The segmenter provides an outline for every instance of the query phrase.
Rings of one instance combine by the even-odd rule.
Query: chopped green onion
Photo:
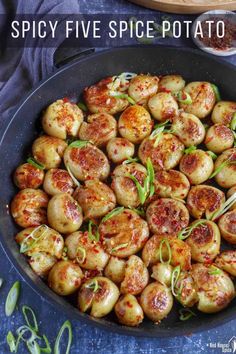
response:
[[[31,354],[40,354],[41,352],[41,350],[39,345],[35,340],[33,341],[27,341],[26,344],[28,349],[30,353]]]
[[[26,237],[25,238],[21,244],[20,249],[20,253],[24,253],[27,252],[35,246],[43,237],[48,230],[48,226],[44,224],[41,225],[37,227]],[[35,233],[37,233],[41,228],[45,228],[45,230],[40,234],[39,232],[39,236],[35,238]],[[29,239],[31,239],[32,238],[33,240],[34,241],[29,244],[28,243]]]
[[[88,110],[87,106],[82,102],[78,102],[80,103],[77,103],[77,105],[82,111],[87,112]]]
[[[41,339],[41,337],[37,335],[35,331],[30,328],[30,327],[26,325],[22,325],[16,330],[17,336],[18,334],[17,343],[19,343],[21,339],[22,340],[25,342],[31,341],[29,342],[31,342],[35,340],[36,339]],[[29,339],[28,336],[28,335],[24,337],[25,333],[27,333],[28,331],[31,335]]]
[[[50,354],[52,350],[51,351],[51,347],[47,337],[44,335],[42,337],[46,345],[46,347],[40,347],[41,352],[48,354]]]
[[[178,281],[180,274],[181,270],[180,266],[176,266],[173,270],[172,272],[171,279],[171,289],[172,293],[175,297],[179,295],[176,293],[175,292],[175,287]]]
[[[15,353],[17,352],[16,341],[16,340],[12,332],[10,331],[9,331],[6,338],[7,342],[9,346],[10,352],[13,353],[11,352]]]
[[[128,174],[127,177],[131,179],[134,182],[138,192],[139,199],[142,205],[145,201],[147,197],[147,192],[144,187],[142,187],[138,180],[137,181],[136,177],[130,174]]]
[[[191,146],[187,148],[184,150],[185,155],[186,154],[190,154],[194,152],[195,150],[196,152],[197,147],[195,146]]]
[[[92,144],[91,143],[90,141],[76,140],[69,144],[69,147],[82,148],[88,145],[88,144]]]
[[[230,125],[230,127],[232,130],[236,130],[236,111],[233,115]]]
[[[211,220],[213,220],[213,221],[218,218],[226,212],[226,211],[232,207],[236,201],[236,191],[231,197],[227,199],[225,203],[222,205],[220,209],[213,213],[212,217],[211,215]]]
[[[124,208],[125,207],[118,207],[114,209],[106,215],[104,216],[101,222],[105,222],[114,216],[118,215],[123,212]]]
[[[232,130],[231,130],[233,134],[234,138],[234,147],[236,147],[236,132]]]
[[[97,279],[93,279],[95,280],[92,280],[92,282],[86,286],[87,288],[92,289],[95,294],[100,288],[101,290],[101,286],[98,284],[98,280]]]
[[[179,91],[177,94],[177,99],[180,103],[188,105],[192,104],[192,99],[191,97],[187,92],[183,91]]]
[[[127,247],[129,243],[125,243],[121,244],[111,249],[111,252],[115,252],[119,250]]]
[[[44,170],[45,168],[45,166],[37,161],[35,161],[37,160],[31,157],[30,156],[27,160],[27,164],[28,163],[37,168],[41,170]]]
[[[159,124],[155,125],[154,130],[148,138],[152,140],[155,139],[154,146],[155,147],[157,147],[161,138],[162,134],[165,133],[171,133],[174,131],[168,128],[169,125],[170,127],[169,120],[166,120],[166,121]]]
[[[16,281],[11,288],[7,296],[5,304],[5,312],[6,316],[11,316],[13,313],[16,307],[17,303],[20,293],[20,282],[18,281]]]
[[[64,260],[68,260],[67,251],[68,253],[68,248],[66,246],[63,248],[62,259]]]
[[[147,175],[146,179],[148,182],[147,188],[149,191],[149,197],[152,197],[155,191],[154,181],[155,179],[155,174],[154,170],[153,165],[150,158],[148,158],[147,161],[146,168],[147,166],[148,177]]]
[[[98,242],[100,238],[99,232],[98,230],[98,226],[91,220],[89,220],[88,227],[88,236],[91,241],[95,241]],[[93,230],[91,229],[94,227],[96,227],[96,231],[94,235],[93,233]]]
[[[137,208],[133,208],[129,206],[128,208],[133,211],[137,213],[137,214],[141,216],[145,216],[145,212],[144,208],[141,207]]]
[[[135,105],[136,103],[128,94],[119,92],[117,91],[110,91],[109,95],[112,97],[123,99],[126,99],[130,104]]]
[[[22,312],[24,316],[26,322],[30,329],[36,332],[38,332],[38,325],[35,314],[31,307],[24,305],[22,308]],[[28,317],[27,312],[29,312],[33,320],[33,324],[32,326]]]
[[[196,315],[193,311],[188,308],[182,308],[184,309],[180,309],[179,311],[180,317],[178,318],[182,321],[185,321],[189,319],[193,316],[197,316]]]
[[[65,164],[67,170],[71,178],[76,186],[79,187],[81,186],[80,183],[73,174],[69,166]]]
[[[207,222],[205,221],[207,220],[201,220],[196,222],[190,226],[185,228],[181,231],[178,234],[178,238],[181,240],[183,240],[189,237],[194,229]]]
[[[221,100],[221,96],[219,90],[217,86],[213,84],[211,84],[211,86],[214,92],[216,100],[216,102],[219,102]]]
[[[172,257],[172,253],[170,245],[168,239],[166,239],[166,238],[162,240],[159,247],[159,252],[160,262],[164,264],[164,263],[170,264]],[[163,260],[162,249],[162,248],[164,244],[166,245],[168,252],[168,260],[166,262]]]
[[[223,168],[232,164],[236,164],[236,160],[234,161],[231,160],[232,154],[229,158],[222,162],[214,172],[210,175],[209,179],[210,179],[216,176]]]
[[[86,257],[86,252],[85,248],[79,246],[77,249],[76,254],[76,261],[79,263],[83,263],[85,261]],[[79,252],[82,256],[83,257],[79,258],[78,254]]]
[[[68,340],[67,347],[65,352],[62,353],[67,354],[71,353],[70,352],[70,349],[72,341],[72,327],[70,321],[66,320],[68,321],[65,321],[58,333],[55,343],[54,350],[54,354],[61,354],[60,347],[61,338],[63,334],[66,329],[68,330]]]
[[[136,158],[129,157],[129,158],[123,161],[122,164],[129,164],[134,162],[138,162],[139,160],[139,158],[135,157]]]
[[[211,151],[207,151],[207,154],[211,157],[212,157],[213,160],[216,160],[217,159],[217,155],[213,152]]]
[[[209,125],[206,123],[203,124],[203,125],[205,129],[205,130],[209,129]]]
[[[221,274],[221,270],[215,266],[213,265],[212,265],[209,270],[208,273],[211,275],[217,275]]]

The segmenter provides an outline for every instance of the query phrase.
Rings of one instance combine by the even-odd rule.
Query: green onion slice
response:
[[[145,217],[145,212],[144,208],[140,207],[136,208],[133,208],[129,206],[128,208],[133,211],[137,213],[139,215],[143,217],[144,215]]]
[[[189,319],[193,316],[197,316],[193,311],[188,308],[182,308],[184,309],[180,309],[179,311],[180,317],[178,318],[182,321],[185,321]]]
[[[80,140],[76,140],[69,144],[69,147],[82,148],[88,145],[88,144],[92,144],[91,143],[90,141]]]
[[[191,146],[187,148],[184,150],[185,155],[186,154],[190,154],[194,152],[195,150],[196,152],[197,147],[195,146]]]
[[[136,177],[130,174],[127,174],[126,177],[130,178],[135,184],[136,187],[138,192],[139,199],[142,205],[145,201],[147,197],[148,192],[145,187],[145,184],[144,187],[140,184]]]
[[[88,227],[88,236],[91,241],[96,241],[97,243],[100,239],[99,231],[98,230],[98,226],[91,220],[89,220]],[[96,229],[95,234],[93,234],[93,227],[97,228]]]
[[[136,103],[128,94],[119,92],[117,91],[110,91],[109,95],[112,97],[123,99],[126,99],[130,104],[135,105]]]
[[[218,159],[217,158],[217,155],[213,152],[211,151],[207,151],[207,154],[214,160]]]
[[[24,253],[29,251],[31,249],[43,238],[45,234],[48,230],[49,229],[47,225],[43,224],[37,227],[26,237],[25,238],[21,244],[20,249],[20,253]],[[39,231],[41,231],[42,228],[46,228],[44,229],[41,234]],[[31,238],[32,240],[32,242],[28,242]],[[37,237],[37,235],[38,231],[39,232],[39,233]]]
[[[22,308],[22,312],[26,322],[30,329],[36,332],[37,334],[38,330],[38,325],[36,317],[34,312],[32,308],[28,306],[24,305]],[[29,317],[27,313],[27,312],[29,313],[33,321],[33,324],[30,323]]]
[[[76,186],[79,187],[81,186],[80,183],[73,174],[69,166],[67,165],[69,164],[65,164],[65,166],[71,178]]]
[[[20,293],[20,282],[18,281],[16,281],[11,288],[7,296],[5,304],[5,312],[6,316],[11,316],[13,313],[16,307],[17,303]]]
[[[78,102],[80,103],[77,103],[77,105],[82,111],[87,112],[88,110],[87,106],[82,102]]]
[[[28,349],[31,354],[39,354],[41,353],[41,349],[38,343],[34,340],[35,341],[27,341],[26,344]]]
[[[192,99],[191,97],[187,92],[183,91],[179,91],[177,94],[177,99],[180,103],[188,105],[192,104]]]
[[[178,281],[180,274],[181,270],[180,266],[181,265],[177,266],[173,269],[171,277],[171,289],[172,293],[176,298],[178,295],[175,291],[175,287]]]
[[[170,264],[172,257],[172,253],[170,245],[168,239],[167,240],[166,238],[162,240],[159,246],[159,252],[160,262],[164,264],[166,264],[164,263]],[[163,260],[163,253],[162,255],[163,250],[162,249],[164,244],[166,245],[168,252],[168,260],[166,261]]]
[[[216,176],[224,167],[234,164],[236,164],[236,160],[234,161],[231,160],[232,154],[231,156],[220,164],[210,176],[209,179],[210,179]]]
[[[37,161],[33,157],[29,157],[27,160],[27,164],[28,163],[37,168],[37,169],[44,170],[45,168],[45,166]]]
[[[207,220],[201,220],[197,221],[190,226],[185,228],[181,231],[178,234],[178,238],[181,240],[183,240],[189,237],[194,229],[207,222],[205,221]]]
[[[123,161],[122,164],[129,164],[134,162],[138,162],[139,160],[139,158],[135,157],[136,158],[129,157],[129,158]]]
[[[215,84],[211,84],[211,86],[214,92],[215,96],[217,102],[221,101],[221,96],[219,90],[219,89]]]
[[[118,215],[123,212],[124,208],[125,207],[118,207],[114,209],[106,215],[104,216],[101,222],[105,222],[114,216]]]
[[[16,340],[12,332],[10,331],[9,331],[6,338],[11,354],[12,352],[15,353],[17,352]]]
[[[85,248],[79,246],[78,248],[77,246],[76,257],[76,261],[79,263],[83,263],[85,261],[86,257],[86,252]],[[81,257],[78,256],[78,253],[80,253]]]
[[[171,133],[174,131],[170,129],[169,128],[170,124],[168,123],[171,121],[167,120],[166,121],[155,125],[154,130],[148,138],[152,140],[155,139],[154,146],[155,147],[157,147],[161,138],[162,134],[165,133]]]
[[[98,280],[97,279],[93,279],[86,287],[90,289],[92,289],[92,290],[95,294],[100,288],[101,290],[101,286],[98,284]]]
[[[68,354],[70,353],[70,349],[72,341],[72,327],[70,321],[66,320],[60,329],[55,342],[54,350],[54,354],[61,354],[60,345],[61,339],[63,334],[66,329],[68,330],[68,341],[66,350],[64,353],[64,354]]]
[[[28,325],[21,325],[16,331],[16,332],[18,336],[17,341],[19,344],[20,340],[23,340],[24,342],[28,342],[28,341],[32,342],[36,339],[40,339],[42,338],[38,335],[37,335],[35,331],[31,329]],[[28,333],[28,331],[31,335],[29,339],[28,336],[28,334],[24,337],[25,333]]]
[[[220,209],[213,213],[212,217],[211,215],[211,220],[213,220],[213,221],[218,218],[222,215],[235,204],[236,200],[236,191],[231,197],[227,199],[225,203],[224,203]]]
[[[212,264],[208,272],[210,275],[217,275],[221,274],[221,270],[215,266],[213,265]]]
[[[44,347],[40,347],[41,352],[48,354],[50,354],[52,352],[50,344],[47,337],[44,335],[42,337],[44,341],[46,346]]]
[[[230,127],[232,130],[236,130],[236,111],[233,115],[230,125]]]
[[[129,243],[127,242],[128,243],[124,243],[117,246],[111,249],[111,252],[115,252],[119,250],[127,247]]]

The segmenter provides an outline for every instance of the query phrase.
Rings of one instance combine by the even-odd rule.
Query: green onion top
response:
[[[104,216],[101,222],[105,222],[114,216],[118,215],[124,211],[124,207],[118,207],[114,209],[110,212]]]
[[[225,203],[215,212],[213,214],[211,217],[211,221],[212,219],[213,221],[218,218],[222,215],[233,206],[236,201],[236,191],[231,197],[227,199]]]
[[[178,318],[182,321],[185,321],[189,319],[193,316],[197,316],[196,315],[193,311],[188,308],[182,308],[184,309],[180,309],[179,311],[180,317]]]
[[[175,291],[175,288],[179,278],[181,270],[180,266],[181,265],[177,266],[173,269],[171,277],[171,289],[172,293],[176,298],[179,294],[178,295]]]
[[[236,111],[233,115],[230,125],[230,127],[232,130],[236,130]]]
[[[77,105],[82,111],[87,112],[88,110],[87,106],[82,102],[78,102],[80,103],[77,103]]]
[[[215,84],[211,84],[211,86],[214,92],[216,101],[218,102],[221,101],[221,96],[219,90],[219,89]]]
[[[91,143],[90,141],[80,140],[76,140],[72,142],[69,144],[69,147],[82,148],[88,145],[88,144],[92,144]]]
[[[30,156],[27,160],[27,164],[28,163],[37,168],[37,169],[44,170],[45,168],[45,166],[37,161],[35,158],[31,157]]]
[[[194,229],[206,223],[206,220],[200,220],[195,222],[190,226],[185,228],[181,231],[178,234],[178,238],[181,240],[183,240],[189,237]]]
[[[72,340],[73,335],[72,334],[72,327],[70,321],[66,320],[60,329],[57,336],[55,343],[54,350],[54,354],[59,354],[61,353],[60,348],[61,339],[63,334],[66,329],[68,330],[68,340],[66,350],[64,353],[65,354],[69,354],[70,352],[70,351]]]
[[[159,254],[160,262],[164,264],[165,263],[170,264],[171,262],[172,257],[172,253],[170,245],[168,239],[164,238],[160,243],[159,248]],[[168,260],[166,261],[163,260],[163,247],[164,243],[166,245],[168,252]]]
[[[207,151],[207,154],[214,160],[218,159],[217,158],[217,155],[213,152],[211,151]]]
[[[11,288],[7,296],[5,304],[5,313],[8,317],[12,315],[16,307],[17,303],[20,293],[20,282],[18,281],[16,281]]]
[[[184,150],[185,155],[186,154],[190,154],[197,150],[197,147],[195,146],[190,146]]]

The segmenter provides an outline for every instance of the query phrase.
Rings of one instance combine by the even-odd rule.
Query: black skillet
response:
[[[87,322],[111,331],[129,335],[152,337],[171,337],[179,335],[184,335],[218,326],[236,317],[236,301],[232,302],[228,308],[218,314],[208,315],[197,313],[197,317],[193,317],[187,321],[181,322],[178,316],[178,309],[172,311],[168,318],[159,325],[154,324],[146,319],[138,328],[131,328],[119,325],[113,315],[109,315],[106,319],[95,319],[86,314],[80,313],[67,299],[60,297],[53,293],[41,279],[33,273],[24,256],[20,254],[14,238],[17,229],[9,213],[9,204],[16,190],[12,182],[12,171],[26,158],[26,150],[36,137],[40,113],[47,105],[59,98],[65,97],[78,98],[84,88],[107,76],[121,73],[125,71],[141,73],[150,73],[160,75],[174,73],[182,74],[187,81],[201,80],[212,82],[219,86],[220,91],[225,99],[236,100],[236,68],[231,65],[220,62],[205,54],[195,50],[189,50],[160,47],[130,47],[126,48],[115,49],[88,55],[62,68],[49,78],[41,83],[29,93],[19,106],[4,128],[4,132],[0,142],[0,179],[1,183],[0,224],[1,242],[8,257],[29,285],[41,296],[72,318]]]

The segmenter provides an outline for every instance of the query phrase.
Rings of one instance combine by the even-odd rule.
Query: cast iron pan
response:
[[[9,214],[9,204],[16,190],[12,182],[12,172],[26,158],[26,148],[29,148],[36,136],[40,113],[47,105],[59,98],[65,97],[78,98],[84,88],[109,75],[119,74],[124,71],[150,73],[158,75],[176,73],[183,75],[187,81],[201,80],[209,81],[218,85],[224,98],[235,100],[236,96],[236,69],[231,65],[223,63],[195,50],[188,50],[160,47],[130,47],[110,50],[89,55],[66,66],[32,90],[19,106],[14,115],[10,118],[0,142],[0,178],[1,184],[0,217],[0,224],[1,242],[8,257],[26,281],[38,294],[57,307],[59,311],[66,313],[68,317],[87,322],[111,331],[129,335],[152,337],[170,337],[180,335],[187,335],[194,332],[201,331],[220,325],[236,317],[236,301],[232,302],[228,308],[218,314],[206,315],[198,313],[198,317],[192,317],[189,321],[180,322],[177,307],[159,326],[146,319],[138,328],[131,328],[119,325],[112,314],[104,319],[95,319],[86,314],[81,313],[65,298],[60,297],[53,293],[41,279],[33,273],[24,256],[19,253],[18,247],[14,240],[14,236],[17,230]]]

